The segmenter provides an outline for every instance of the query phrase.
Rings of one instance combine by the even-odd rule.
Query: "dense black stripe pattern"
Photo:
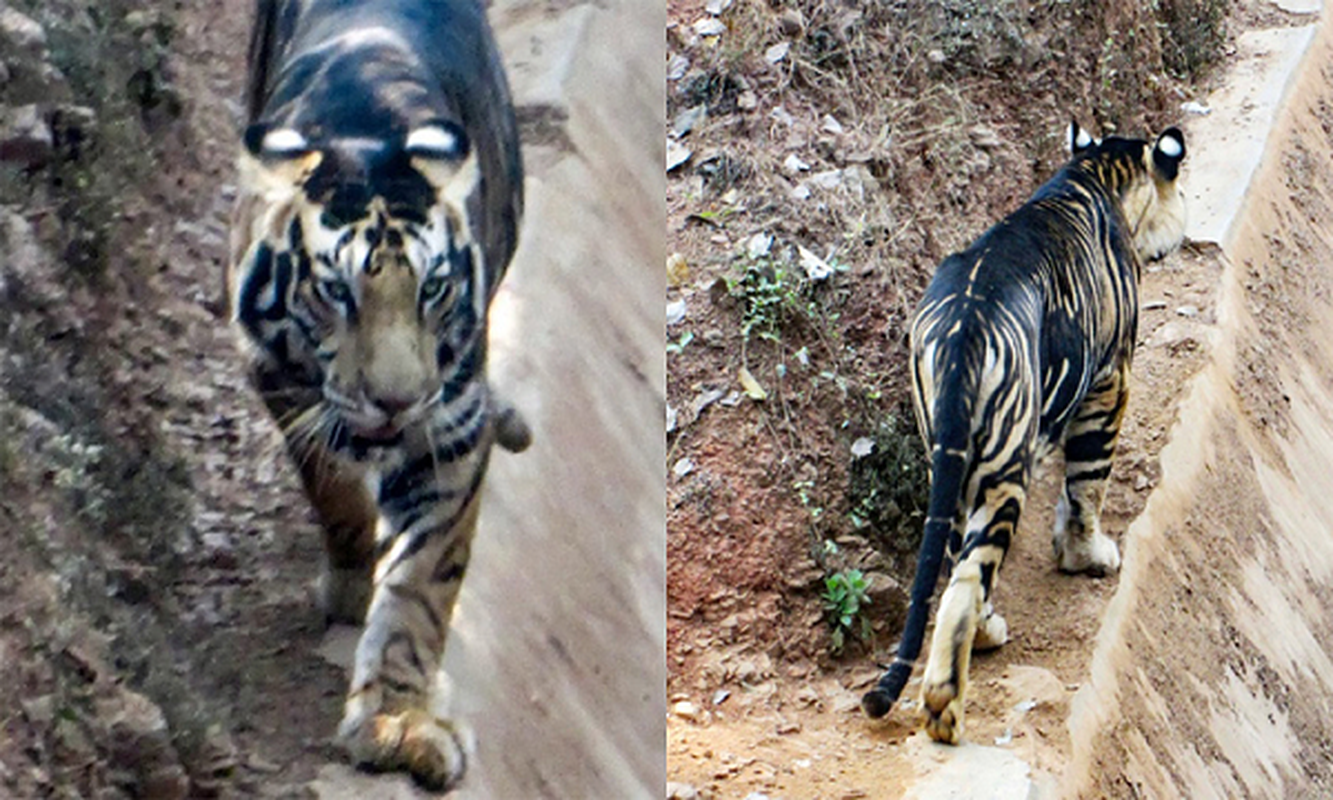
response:
[[[970,248],[945,259],[924,294],[911,327],[913,382],[919,428],[931,453],[932,492],[905,629],[893,664],[862,701],[868,715],[883,716],[900,696],[923,646],[932,599],[945,555],[958,564],[942,602],[922,692],[931,737],[955,742],[961,730],[961,699],[973,637],[991,647],[1002,643],[1005,627],[990,607],[993,583],[1018,525],[1033,464],[1045,441],[1063,445],[1066,451],[1065,514],[1057,525],[1056,546],[1064,567],[1089,572],[1118,567],[1116,548],[1100,532],[1097,517],[1123,411],[1137,325],[1137,284],[1141,256],[1157,256],[1180,241],[1184,213],[1174,184],[1184,139],[1172,128],[1157,143],[1115,138],[1093,143],[1073,132],[1075,156],[1022,207],[981,236]]]

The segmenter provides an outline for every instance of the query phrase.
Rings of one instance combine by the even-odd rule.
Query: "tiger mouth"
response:
[[[358,443],[363,443],[368,445],[387,446],[396,444],[401,440],[404,430],[403,426],[386,423],[377,427],[366,429],[358,429],[354,428],[350,431],[352,439]]]

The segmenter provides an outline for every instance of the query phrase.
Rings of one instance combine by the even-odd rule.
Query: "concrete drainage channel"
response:
[[[1073,697],[1068,723],[1073,754],[1058,774],[1031,766],[1011,749],[978,744],[946,749],[910,739],[908,745],[931,750],[911,760],[925,765],[906,793],[907,798],[1191,797],[1325,797],[1333,793],[1333,645],[1333,512],[1323,500],[1333,489],[1333,195],[1333,26],[1319,22],[1320,2],[1283,2],[1289,25],[1240,35],[1234,65],[1202,110],[1186,119],[1189,240],[1219,245],[1226,261],[1208,362],[1190,382],[1161,460],[1162,479],[1121,543],[1126,559],[1116,592],[1102,617],[1089,678]]]

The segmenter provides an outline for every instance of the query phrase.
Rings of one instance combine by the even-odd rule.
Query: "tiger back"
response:
[[[488,309],[516,247],[523,205],[521,155],[508,85],[481,3],[474,0],[259,0],[250,47],[247,113],[226,283],[231,315],[247,354],[253,382],[282,431],[323,528],[327,561],[320,588],[327,619],[363,624],[338,739],[355,763],[379,770],[403,770],[433,790],[461,781],[472,746],[470,732],[456,720],[438,718],[431,704],[453,607],[467,566],[491,445],[521,451],[531,438],[523,418],[490,390],[485,374]]]
[[[964,250],[945,259],[927,288],[911,326],[913,393],[919,429],[931,457],[931,492],[906,625],[894,662],[861,703],[872,718],[886,714],[909,679],[923,643],[931,601],[946,554],[953,567],[938,610],[921,692],[926,730],[936,740],[955,744],[962,736],[964,695],[972,650],[998,647],[1008,639],[1007,625],[991,604],[996,578],[1019,523],[1034,463],[1049,445],[1064,448],[1065,472],[1052,541],[1060,570],[1101,576],[1119,570],[1119,548],[1100,528],[1100,510],[1126,401],[1137,327],[1137,286],[1142,260],[1162,257],[1184,239],[1184,204],[1176,181],[1185,152],[1182,132],[1171,127],[1153,142],[1116,137],[1095,141],[1075,124],[1070,129],[1071,160],[1021,207]]]

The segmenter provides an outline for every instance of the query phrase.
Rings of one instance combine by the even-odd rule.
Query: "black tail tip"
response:
[[[895,699],[889,692],[879,688],[875,688],[865,693],[861,700],[861,705],[867,716],[873,719],[883,718],[891,709]]]

